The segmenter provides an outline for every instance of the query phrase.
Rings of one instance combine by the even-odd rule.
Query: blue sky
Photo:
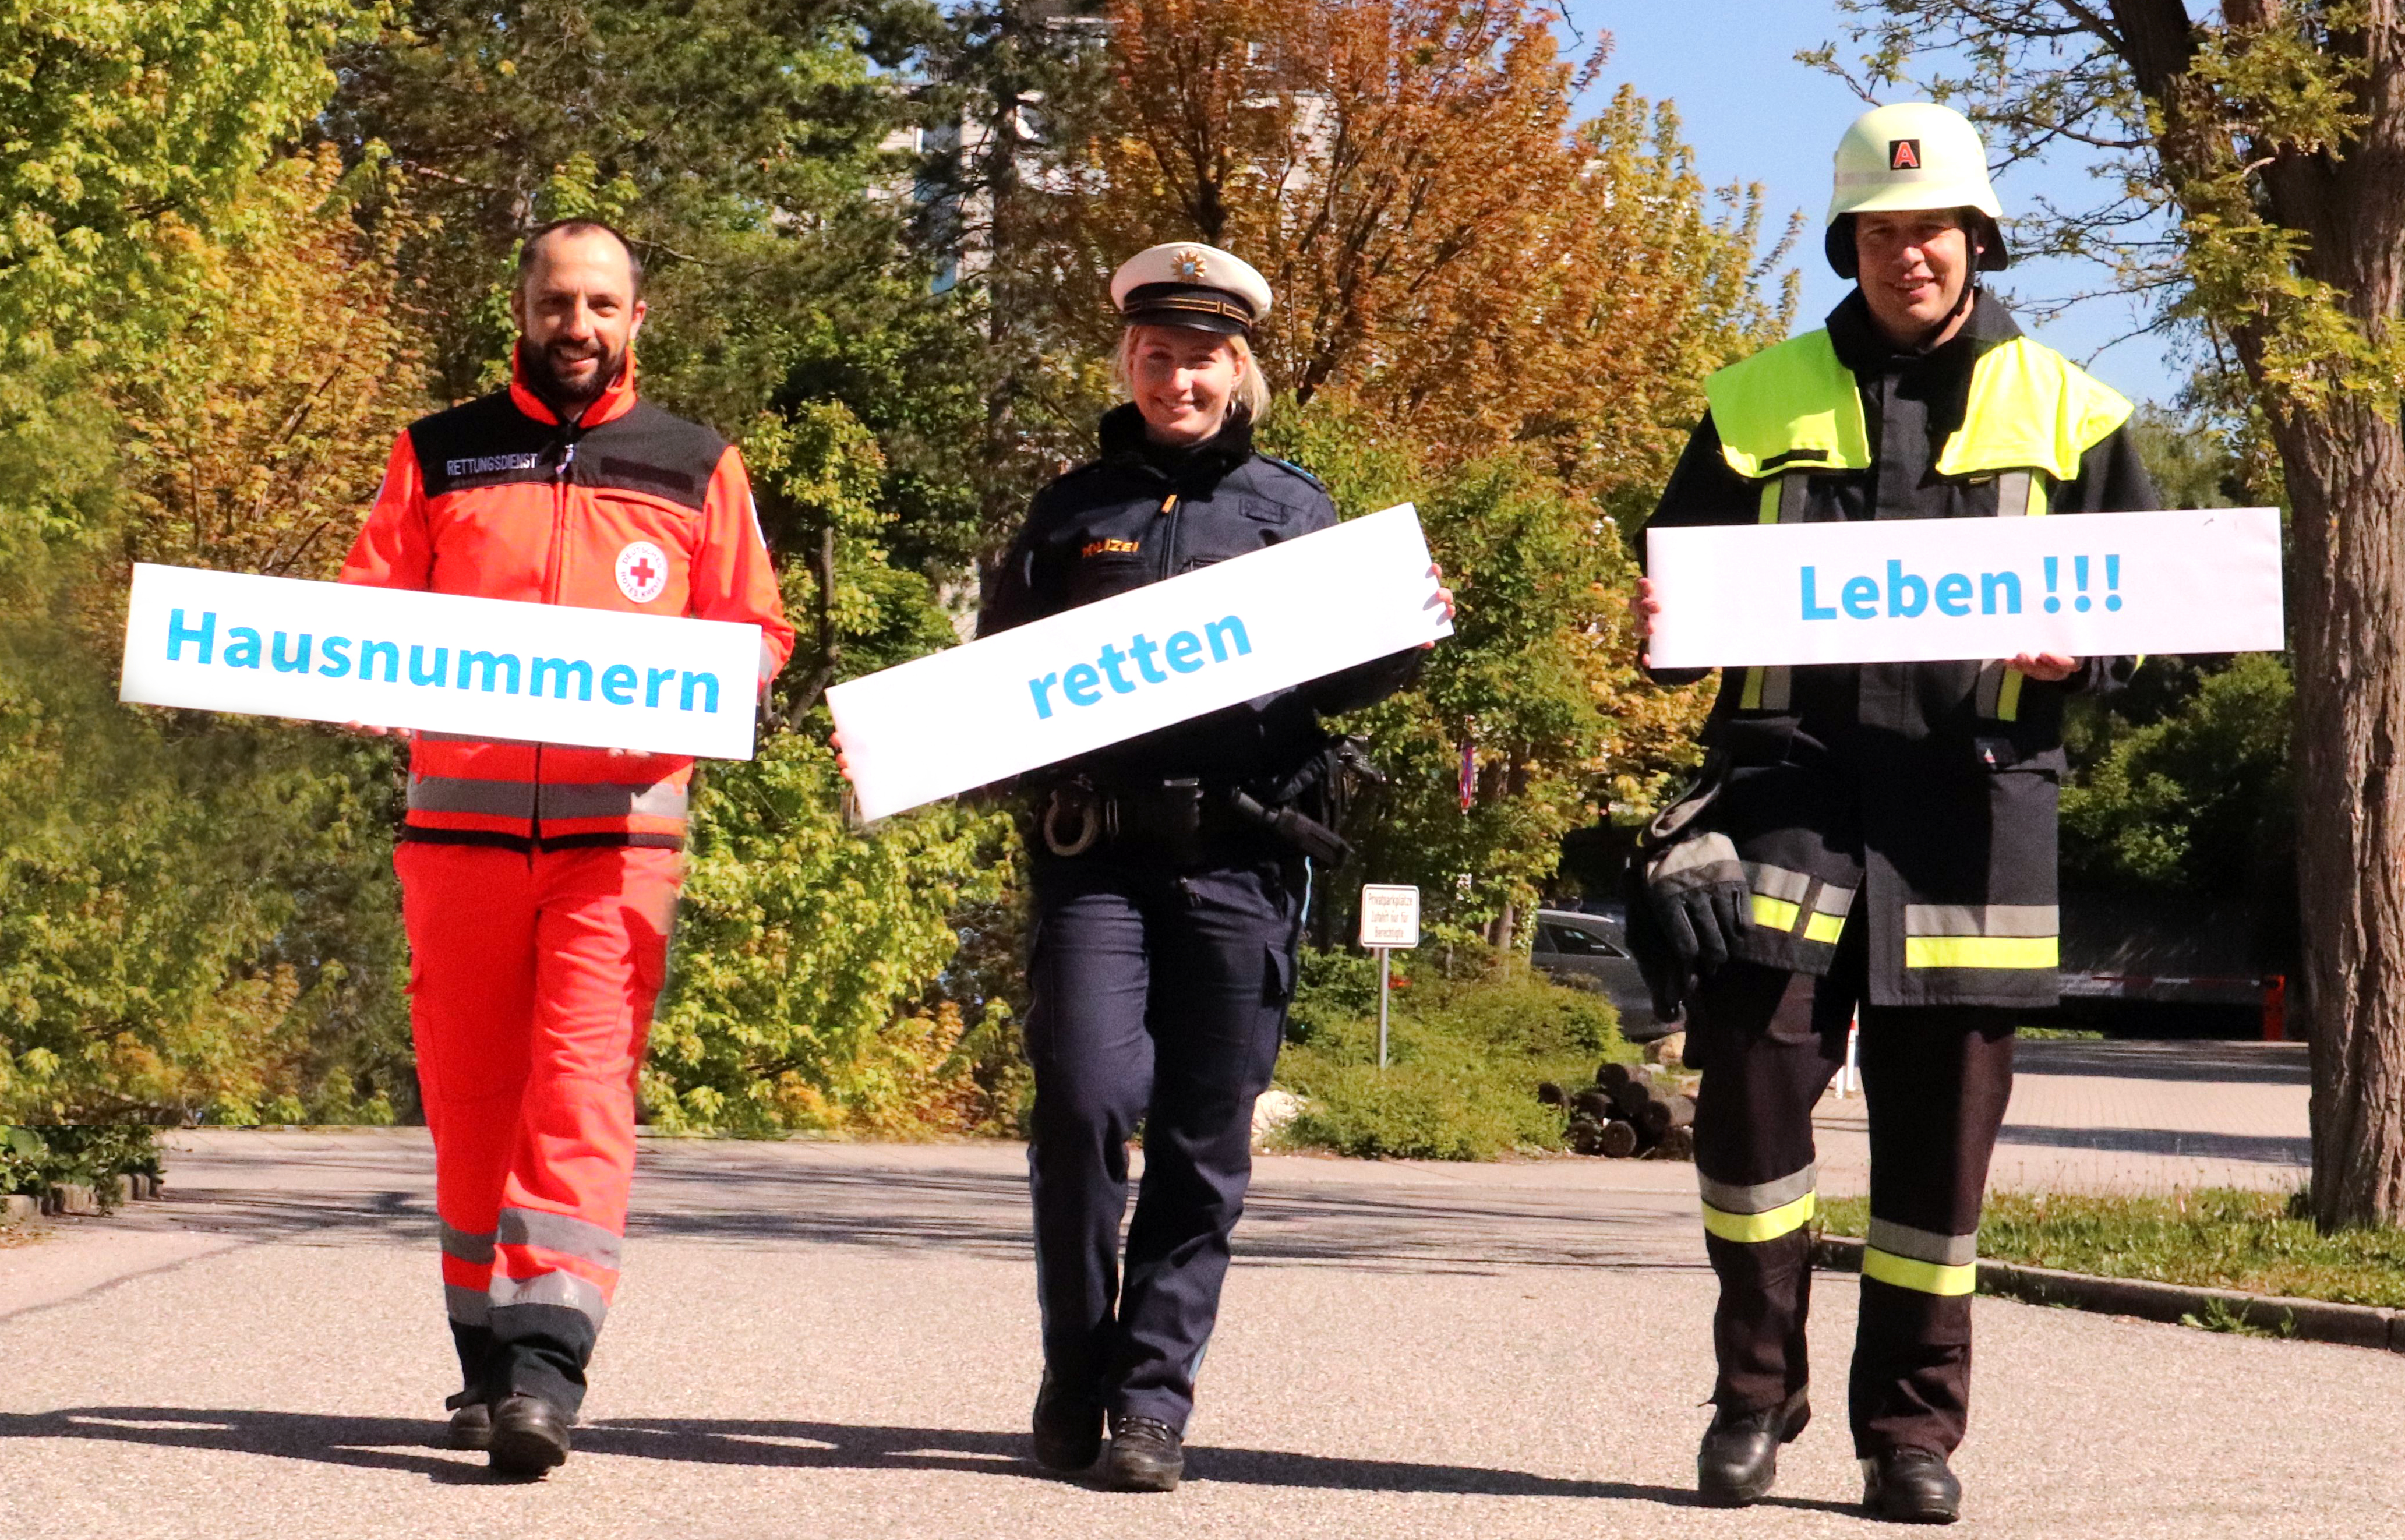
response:
[[[1844,57],[1842,19],[1826,0],[1568,0],[1567,12],[1592,43],[1598,31],[1610,33],[1615,46],[1596,91],[1605,97],[1624,81],[1651,99],[1673,101],[1707,182],[1758,181],[1765,186],[1773,228],[1800,208],[1810,222],[1792,259],[1806,276],[1799,328],[1814,327],[1848,288],[1819,255],[1820,223],[1828,198],[1831,154],[1843,128],[1864,106],[1843,81],[1793,61],[1795,50],[1835,39]],[[2112,343],[2137,324],[2137,311],[2117,297],[2087,301],[2034,331],[2133,399],[2170,401],[2186,373],[2154,336]],[[2018,167],[1997,185],[2007,212],[2034,192],[2045,191],[2064,207],[2091,202],[2086,165],[2065,155],[2059,163]],[[2095,266],[2060,262],[2018,266],[2001,277],[2000,287],[2032,298],[2051,298],[2102,287],[2106,274]]]

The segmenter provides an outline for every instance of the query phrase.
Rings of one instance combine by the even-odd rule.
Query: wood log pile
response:
[[[1539,1101],[1569,1109],[1568,1138],[1571,1148],[1579,1154],[1617,1158],[1694,1159],[1694,1101],[1672,1074],[1656,1065],[1601,1064],[1593,1085],[1571,1091],[1554,1082],[1541,1082],[1537,1090]]]

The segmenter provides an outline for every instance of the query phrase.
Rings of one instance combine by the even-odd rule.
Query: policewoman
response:
[[[1091,1467],[1111,1435],[1104,1481],[1119,1491],[1171,1491],[1183,1472],[1182,1442],[1248,1181],[1253,1105],[1271,1080],[1292,987],[1314,862],[1342,855],[1332,831],[1339,751],[1318,719],[1374,703],[1413,678],[1419,655],[1409,651],[1150,734],[1024,778],[1035,904],[1025,1046],[1035,1078],[1030,1163],[1045,1370],[1032,1419],[1035,1460],[1059,1472]],[[1115,371],[1131,399],[1101,419],[1099,457],[1046,486],[988,588],[978,631],[983,637],[1332,526],[1338,517],[1326,489],[1303,469],[1255,452],[1252,434],[1270,399],[1249,344],[1273,297],[1259,272],[1231,253],[1193,243],[1143,250],[1116,272],[1110,296],[1126,321]],[[1145,1169],[1122,1255],[1131,1139],[1141,1127]]]
[[[1951,1522],[1962,1494],[1947,1461],[1966,1431],[1976,1237],[1988,1167],[2011,1088],[2015,1024],[2058,1001],[2057,811],[2066,697],[2118,687],[2134,663],[2037,653],[1990,661],[1754,668],[1727,673],[1705,733],[1707,773],[1645,843],[1646,910],[1690,994],[1687,1057],[1703,1070],[1695,1128],[1708,1252],[1717,1276],[1715,1415],[1698,1454],[1699,1491],[1709,1503],[1742,1505],[1771,1490],[1777,1451],[1808,1419],[1805,1335],[1816,1181],[1811,1109],[1840,1065],[1856,1009],[1872,1152],[1871,1209],[1849,1398],[1868,1507],[1890,1520]],[[1719,371],[1705,385],[1709,405],[1653,515],[1653,526],[2039,516],[2157,507],[2127,427],[2131,404],[2020,329],[1976,277],[2008,262],[1981,141],[1966,119],[1935,105],[1875,108],[1850,126],[1837,151],[1825,255],[1856,287],[1817,329]],[[1647,582],[1636,604],[1641,627],[1661,607]]]

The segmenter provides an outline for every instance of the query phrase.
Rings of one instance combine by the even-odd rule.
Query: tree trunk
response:
[[[2294,512],[2297,696],[2295,743],[2300,885],[2307,1009],[2312,1033],[2313,1206],[2321,1227],[2405,1224],[2405,445],[2394,412],[2350,400],[2278,430]]]
[[[2405,1223],[2405,442],[2394,389],[2358,390],[2346,362],[2302,371],[2271,367],[2274,293],[2223,290],[2219,308],[2258,402],[2271,420],[2293,511],[2291,605],[2297,682],[2294,741],[2305,1001],[2312,1034],[2313,1209],[2322,1228]],[[2350,105],[2364,117],[2338,155],[2288,141],[2248,140],[2246,119],[2193,73],[2198,35],[2180,0],[2112,0],[2123,57],[2160,119],[2157,147],[2185,214],[2207,227],[2240,225],[2255,214],[2299,235],[2295,272],[2323,286],[2356,336],[2375,347],[2385,344],[2405,301],[2405,28],[2397,0],[2367,0],[2356,31],[2330,34],[2322,47],[2361,61]],[[2285,23],[2277,0],[2225,0],[2222,19],[2230,28],[2266,32]],[[2231,157],[2255,169],[2243,200],[2215,177]]]

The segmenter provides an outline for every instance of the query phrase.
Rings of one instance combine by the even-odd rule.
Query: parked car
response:
[[[1533,966],[1558,982],[1594,989],[1609,998],[1620,1013],[1622,1036],[1632,1042],[1651,1041],[1679,1029],[1676,1024],[1664,1024],[1653,1015],[1649,990],[1626,945],[1622,915],[1615,911],[1544,910],[1538,911],[1530,952]]]

